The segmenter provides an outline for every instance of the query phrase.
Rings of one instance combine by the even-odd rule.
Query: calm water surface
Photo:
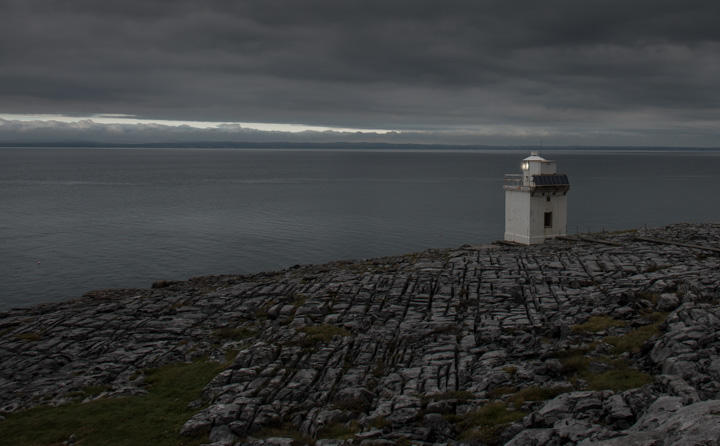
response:
[[[92,289],[147,287],[155,280],[182,279],[204,274],[247,273],[285,268],[296,264],[400,254],[425,249],[489,243],[503,237],[504,213],[503,174],[519,172],[520,161],[529,153],[513,151],[432,151],[182,149],[118,149],[0,148],[0,309],[75,298]],[[558,169],[571,177],[568,226],[570,233],[663,225],[675,222],[720,222],[719,152],[544,152],[540,155],[558,161]]]

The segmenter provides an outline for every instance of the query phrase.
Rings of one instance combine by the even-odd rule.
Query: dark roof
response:
[[[543,175],[533,175],[533,181],[536,186],[569,186],[569,182],[568,178],[566,174],[547,174]]]

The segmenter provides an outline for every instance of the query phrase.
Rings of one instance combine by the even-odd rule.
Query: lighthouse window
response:
[[[551,228],[552,226],[552,212],[545,212],[544,217],[544,226],[547,228]]]
[[[549,202],[551,201],[549,196],[548,196],[546,201]]]

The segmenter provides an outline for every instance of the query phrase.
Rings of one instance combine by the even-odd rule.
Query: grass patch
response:
[[[619,235],[624,234],[629,234],[636,233],[639,231],[636,229],[627,229],[629,230],[624,230],[608,231],[609,234]]]
[[[629,367],[625,360],[599,356],[591,358],[579,352],[578,354],[565,356],[560,358],[565,373],[570,379],[572,383],[578,378],[585,380],[589,389],[594,390],[608,390],[621,391],[633,389],[653,382],[654,378],[650,375]],[[606,371],[598,373],[594,373],[590,371],[590,364],[593,362],[608,363],[612,368]]]
[[[616,320],[608,316],[592,316],[584,323],[571,326],[572,330],[577,332],[594,333],[608,329],[608,328],[625,326],[628,322]]]
[[[617,355],[621,354],[625,352],[635,353],[639,352],[642,345],[654,336],[660,334],[659,325],[667,318],[667,313],[654,313],[649,316],[651,320],[656,320],[653,324],[642,326],[630,332],[620,336],[610,336],[605,338],[605,342],[614,346],[613,353]]]
[[[584,354],[588,352],[584,349],[579,349],[577,350],[571,350],[560,352],[558,352],[560,361],[563,367],[563,373],[568,376],[577,375],[587,370],[591,359]]]
[[[643,291],[639,291],[635,293],[635,297],[639,299],[643,299],[648,301],[652,303],[654,305],[657,303],[659,296],[658,294],[645,292]]]
[[[372,372],[374,378],[378,379],[386,375],[387,371],[387,366],[383,359],[378,359],[376,362]]]
[[[486,405],[477,411],[471,412],[462,417],[457,424],[462,431],[458,439],[462,441],[478,441],[486,443],[493,444],[498,436],[508,425],[521,419],[527,414],[524,412],[509,410],[505,404],[501,402],[495,402]]]
[[[523,405],[526,401],[543,401],[551,399],[561,394],[571,391],[573,389],[566,387],[556,387],[552,388],[536,387],[527,387],[512,395],[509,400],[513,405],[514,409],[520,410]]]
[[[344,336],[351,336],[351,333],[341,327],[329,324],[324,324],[322,325],[303,326],[299,331],[305,334],[306,336],[292,341],[288,344],[302,347],[303,348],[310,348],[314,347],[321,342],[328,342],[332,340],[335,335]]]
[[[352,420],[349,424],[338,422],[333,423],[320,429],[317,434],[317,439],[337,439],[344,440],[353,439],[355,434],[361,430],[359,424],[356,420]]]
[[[592,390],[604,390],[623,391],[641,387],[654,381],[652,376],[635,369],[620,365],[617,369],[594,375],[587,375],[588,387]]]
[[[512,394],[517,392],[518,391],[518,387],[516,386],[514,387],[499,387],[495,389],[489,393],[489,397],[493,399],[499,398],[502,396]]]
[[[6,444],[20,444],[29,446],[59,444],[68,439],[72,433],[77,436],[79,444],[90,445],[128,446],[142,444],[185,446],[207,443],[207,432],[196,438],[187,438],[179,435],[180,428],[197,410],[188,409],[188,404],[199,397],[204,386],[228,365],[203,360],[191,363],[173,364],[147,371],[145,380],[149,387],[149,394],[114,398],[102,398],[86,403],[75,403],[54,407],[40,407],[24,411],[2,414],[7,418],[0,423],[0,436]]]
[[[213,331],[212,336],[217,339],[238,341],[253,337],[257,335],[257,331],[242,327],[233,327],[235,328],[224,327]]]
[[[16,338],[32,342],[36,342],[42,340],[42,336],[38,333],[34,332],[27,332],[15,335],[15,339]]]
[[[367,411],[370,407],[370,402],[362,398],[348,398],[337,401],[332,404],[332,408],[346,412],[361,413]]]
[[[370,426],[376,428],[380,430],[383,430],[390,427],[391,423],[384,415],[377,418],[375,418],[370,424]]]
[[[176,309],[181,308],[186,306],[190,306],[192,303],[189,301],[179,301],[169,306],[169,309]]]

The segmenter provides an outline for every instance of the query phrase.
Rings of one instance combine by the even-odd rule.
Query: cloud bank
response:
[[[200,128],[187,125],[139,124],[107,124],[84,120],[74,122],[46,121],[24,121],[0,119],[0,145],[86,144],[90,143],[111,144],[180,144],[227,143],[240,147],[246,143],[264,143],[279,142],[302,143],[315,142],[319,143],[348,142],[404,144],[494,146],[506,146],[510,145],[535,146],[541,144],[543,139],[555,146],[647,146],[670,147],[718,147],[704,144],[692,135],[685,135],[681,133],[651,134],[644,132],[615,132],[579,131],[575,129],[531,130],[508,126],[491,127],[482,131],[442,130],[376,132],[320,131],[291,132],[258,130],[231,124],[219,125],[213,128]],[[688,146],[687,141],[696,141]]]
[[[188,1],[130,0],[114,3],[85,0],[7,0],[0,21],[0,113],[50,113],[80,116],[115,113],[151,119],[290,123],[323,126],[398,130],[401,134],[487,137],[486,143],[552,135],[558,144],[612,141],[628,144],[720,145],[718,127],[720,117],[720,26],[720,3],[704,1],[628,0],[549,1],[449,0],[441,3],[425,0],[298,0]],[[138,127],[102,129],[107,136],[155,135],[160,131],[191,137],[193,130]]]

